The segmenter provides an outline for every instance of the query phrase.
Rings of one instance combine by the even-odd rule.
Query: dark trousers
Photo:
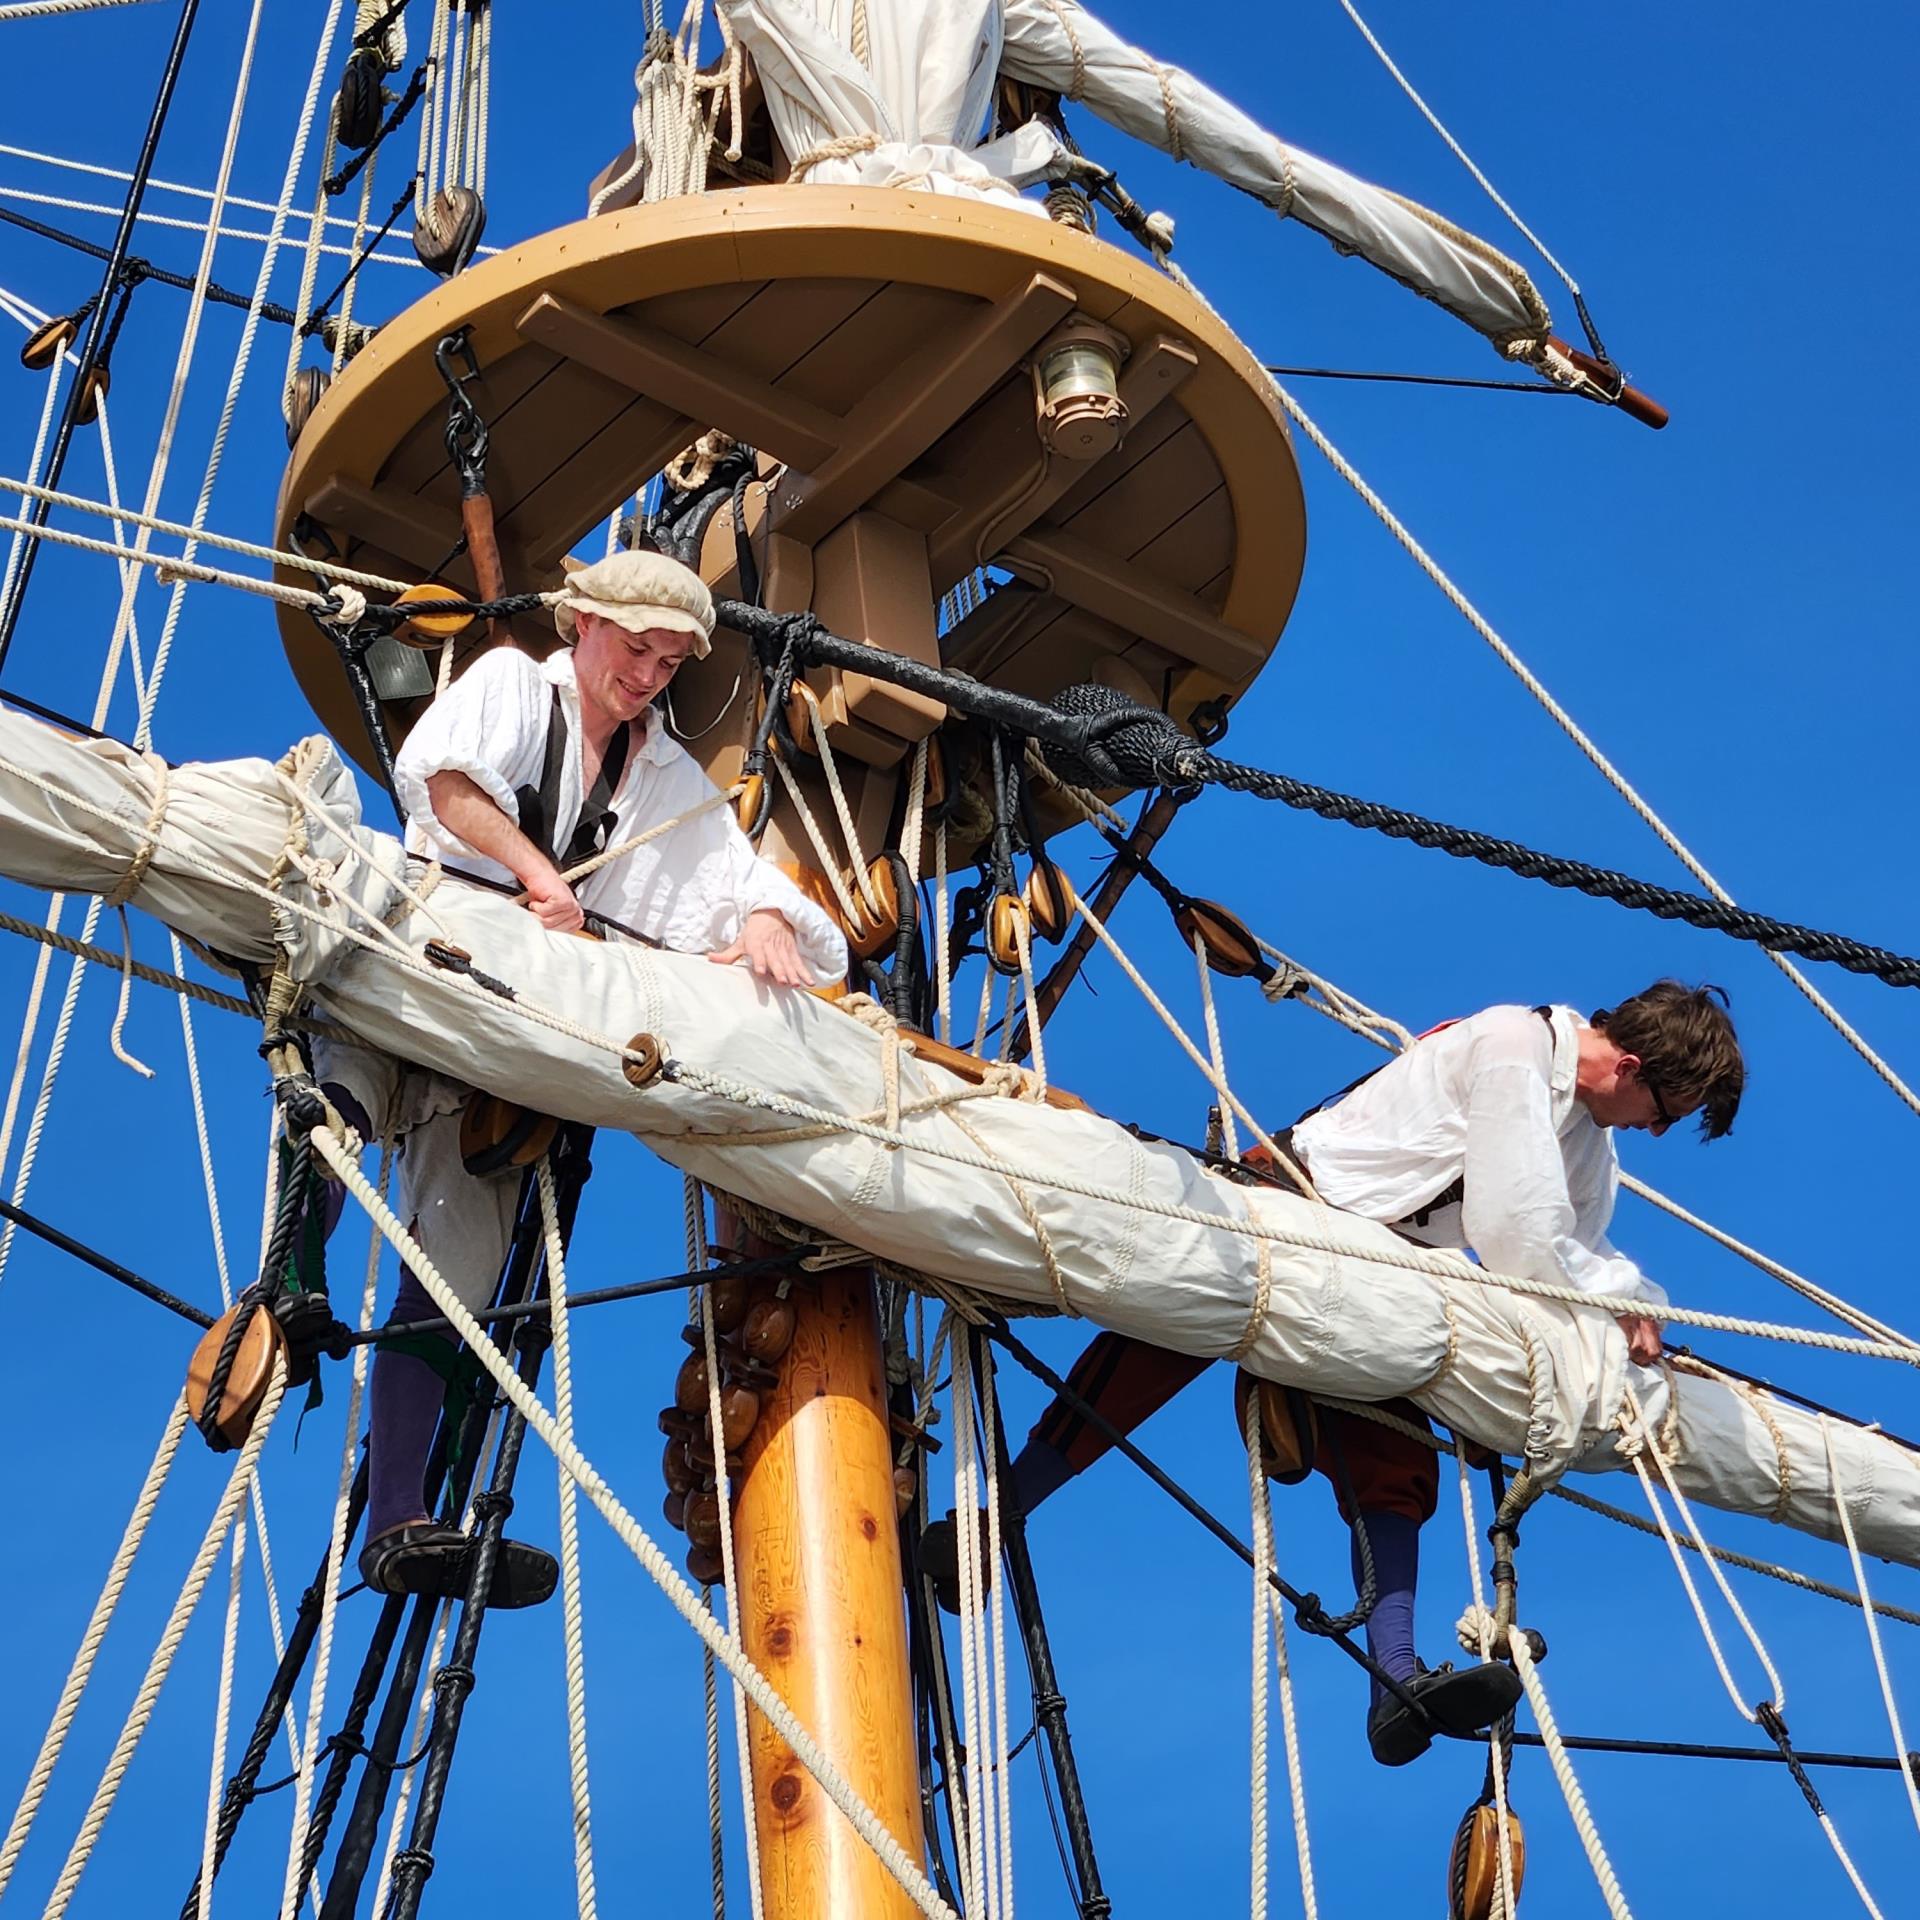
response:
[[[1357,1512],[1391,1512],[1420,1525],[1434,1514],[1439,1496],[1438,1455],[1416,1440],[1359,1416],[1319,1407],[1320,1440],[1315,1467],[1332,1481],[1343,1518],[1351,1524]],[[1172,1352],[1109,1331],[1100,1333],[1079,1356],[1067,1378],[1068,1388],[1123,1434],[1130,1433],[1213,1363],[1209,1360]],[[1112,1448],[1111,1438],[1064,1399],[1056,1398],[1033,1428],[1029,1440],[1051,1448],[1065,1460],[1069,1478],[1085,1470]],[[1409,1401],[1386,1402],[1384,1409],[1425,1428],[1426,1416]]]

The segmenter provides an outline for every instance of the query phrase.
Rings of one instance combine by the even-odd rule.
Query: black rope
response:
[[[215,1317],[13,1204],[0,1199],[0,1216],[203,1329],[213,1326]]]
[[[113,258],[111,249],[7,208],[0,208],[0,220],[100,260],[109,261]],[[137,268],[145,278],[182,290],[193,291],[194,279],[163,269],[140,256],[128,256],[123,263],[127,269]],[[205,296],[210,302],[246,309],[252,307],[252,297],[209,281]],[[263,302],[260,309],[261,317],[289,327],[295,323],[295,314],[289,309],[271,302]],[[80,311],[90,313],[98,296]]]
[[[1515,392],[1545,397],[1582,398],[1575,389],[1560,387],[1544,381],[1506,380],[1428,375],[1412,373],[1275,365],[1267,365],[1262,369],[1270,374],[1293,378],[1311,378],[1373,383],[1411,384],[1430,387]]]
[[[410,117],[426,87],[426,66],[423,62],[414,72],[406,89],[367,145],[336,173],[328,176],[322,182],[323,191],[329,199],[340,195],[365,167],[384,141]],[[406,197],[411,197],[415,180],[409,180]]]
[[[311,337],[321,329],[333,306],[340,298],[391,230],[401,211],[410,203],[418,176],[414,175],[396,198],[382,225],[360,250],[336,285],[301,324],[299,330],[302,338]]]
[[[1893,1756],[1838,1752],[1793,1752],[1792,1757],[1776,1748],[1749,1747],[1686,1742],[1562,1735],[1561,1744],[1572,1750],[1646,1757],[1663,1757],[1750,1762],[1893,1772],[1908,1771],[1920,1782],[1920,1753],[1909,1753],[1904,1760]],[[1518,1731],[1512,1737],[1515,1744],[1544,1749],[1543,1737]]]

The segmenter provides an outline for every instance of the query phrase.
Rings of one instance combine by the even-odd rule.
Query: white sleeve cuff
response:
[[[401,803],[411,824],[417,827],[430,843],[445,852],[464,857],[487,857],[454,834],[439,818],[432,805],[428,782],[433,775],[455,771],[468,777],[516,826],[519,822],[517,794],[497,770],[471,758],[448,752],[395,766],[395,781]]]
[[[815,989],[844,982],[850,961],[845,940],[836,922],[772,864],[756,857],[742,888],[742,914],[758,910],[778,911],[793,929],[800,956]]]

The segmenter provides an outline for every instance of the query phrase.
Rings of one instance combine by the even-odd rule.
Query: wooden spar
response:
[[[795,1336],[745,1447],[733,1510],[743,1646],[843,1774],[916,1862],[924,1858],[882,1342],[870,1270],[852,1267],[817,1276],[796,1272],[788,1299],[797,1311]],[[766,1920],[819,1920],[826,1915],[907,1920],[913,1904],[764,1719],[749,1709],[754,1808]]]

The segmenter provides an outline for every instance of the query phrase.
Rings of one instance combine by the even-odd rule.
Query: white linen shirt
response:
[[[1473,1250],[1488,1269],[1588,1293],[1616,1294],[1665,1304],[1666,1294],[1605,1238],[1617,1196],[1619,1166],[1612,1137],[1574,1097],[1581,1018],[1568,1007],[1551,1008],[1551,1029],[1531,1008],[1499,1005],[1425,1036],[1356,1090],[1299,1123],[1293,1134],[1316,1188],[1329,1204],[1379,1221],[1402,1222],[1463,1178],[1465,1201],[1434,1210],[1424,1225],[1404,1229],[1426,1244]]]
[[[395,783],[407,820],[407,850],[490,880],[516,885],[512,872],[461,841],[435,814],[426,785],[432,774],[463,772],[518,825],[517,788],[537,785],[542,771],[554,689],[558,691],[568,735],[552,832],[555,846],[565,847],[584,807],[580,703],[571,650],[561,649],[541,663],[509,644],[484,654],[420,716],[395,762]],[[747,914],[760,908],[780,912],[792,927],[803,964],[816,988],[843,980],[849,963],[844,938],[835,923],[777,868],[759,858],[724,803],[686,821],[580,880],[578,900],[673,951],[716,952],[736,940]],[[667,733],[660,713],[651,707],[640,717],[613,803],[612,845],[684,813],[718,792],[701,769]]]

